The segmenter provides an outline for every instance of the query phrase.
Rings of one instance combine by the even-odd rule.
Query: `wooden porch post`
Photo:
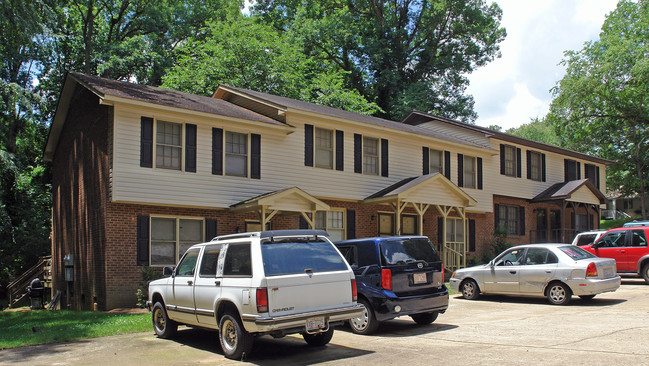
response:
[[[421,203],[415,203],[413,202],[412,204],[416,211],[418,215],[418,235],[422,236],[423,234],[423,216],[427,210],[430,206],[430,204],[423,205],[425,204]]]
[[[565,231],[566,227],[566,206],[567,204],[565,200],[562,200],[561,219],[561,242],[565,244],[566,239],[566,235]]]

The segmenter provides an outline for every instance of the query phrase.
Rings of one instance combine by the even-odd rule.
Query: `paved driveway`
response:
[[[418,326],[408,318],[391,321],[383,324],[375,336],[357,336],[345,329],[337,330],[330,345],[320,349],[309,348],[300,336],[290,336],[280,339],[265,337],[257,339],[253,353],[246,361],[253,364],[264,365],[332,364],[341,365],[432,365],[649,365],[649,286],[637,279],[623,279],[623,285],[617,292],[599,295],[589,303],[575,297],[569,306],[550,306],[544,299],[491,296],[475,301],[467,301],[452,295],[449,311],[430,326]],[[16,350],[0,351],[0,364],[59,365],[141,365],[242,364],[223,358],[214,333],[183,328],[176,340],[159,340],[151,332],[94,339],[78,342],[21,348]]]

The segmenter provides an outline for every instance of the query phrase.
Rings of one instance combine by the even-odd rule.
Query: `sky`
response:
[[[469,75],[470,84],[466,93],[473,95],[475,102],[474,108],[478,115],[476,124],[482,126],[499,125],[505,130],[528,123],[535,117],[545,117],[552,99],[550,90],[564,76],[565,68],[559,65],[566,50],[581,50],[586,41],[598,39],[605,17],[616,8],[618,0],[495,0],[502,10],[502,25],[506,28],[507,36],[500,45],[502,56]]]

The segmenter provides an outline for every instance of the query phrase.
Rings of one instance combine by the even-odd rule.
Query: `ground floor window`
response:
[[[446,241],[454,243],[463,243],[464,239],[463,220],[460,218],[454,218],[450,217],[446,219]]]
[[[503,205],[498,205],[498,227],[503,230],[504,230],[510,235],[519,235],[519,206]]]
[[[254,232],[263,231],[261,225],[262,224],[258,221],[253,221],[247,220],[245,223],[245,232]],[[265,230],[272,230],[272,223],[267,221]]]
[[[204,241],[203,234],[203,219],[163,217],[151,217],[150,254],[150,265],[157,266],[173,265],[177,263],[179,259],[191,245]]]
[[[394,215],[390,213],[378,213],[378,228],[379,236],[394,236]]]
[[[417,222],[418,220],[416,215],[408,214],[401,214],[401,223],[400,232],[396,234],[394,223],[395,223],[394,214],[390,213],[378,213],[379,236],[409,235],[418,235],[418,226]]]
[[[333,209],[330,211],[318,211],[315,215],[315,229],[328,231],[331,241],[336,241],[345,240],[345,209]]]

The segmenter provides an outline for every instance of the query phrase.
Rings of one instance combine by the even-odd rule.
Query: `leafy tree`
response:
[[[298,45],[283,32],[279,32],[268,26],[256,23],[251,19],[246,18],[229,21],[214,22],[198,37],[189,40],[177,50],[180,55],[176,65],[170,69],[164,79],[163,87],[204,95],[211,95],[220,84],[245,88],[312,102],[366,114],[374,114],[378,109],[375,104],[369,102],[354,90],[346,89],[344,85],[345,73],[332,67],[326,62],[313,60],[302,53]]]
[[[647,220],[647,210],[645,195],[649,182],[647,168],[649,164],[649,58],[649,0],[630,1],[623,0],[607,18],[602,28],[599,40],[586,43],[581,51],[567,51],[563,63],[567,68],[566,75],[553,90],[554,98],[548,118],[553,122],[568,147],[602,156],[618,162],[608,170],[608,186],[617,187],[625,194],[640,193],[642,217]]]
[[[34,85],[35,78],[49,49],[43,35],[46,29],[45,23],[52,14],[51,4],[47,1],[30,1],[9,0],[0,2],[0,34],[4,35],[0,46],[0,287],[9,281],[17,272],[36,261],[38,257],[49,252],[49,190],[47,184],[50,175],[40,162],[40,149],[47,134],[45,124],[37,117],[43,102],[42,96]]]
[[[508,129],[506,132],[510,134],[536,141],[558,146],[562,146],[562,141],[557,134],[553,124],[544,119],[540,120],[536,118],[529,123],[524,124],[516,128]]]
[[[299,42],[305,54],[332,63],[345,72],[345,85],[357,91],[368,100],[375,102],[381,109],[383,118],[400,119],[414,109],[472,122],[477,116],[473,109],[473,98],[464,92],[468,83],[466,75],[499,55],[499,42],[505,38],[505,29],[500,27],[501,11],[497,4],[486,5],[483,0],[398,0],[389,2],[376,0],[259,0],[252,11],[264,22],[280,30],[292,33]]]

